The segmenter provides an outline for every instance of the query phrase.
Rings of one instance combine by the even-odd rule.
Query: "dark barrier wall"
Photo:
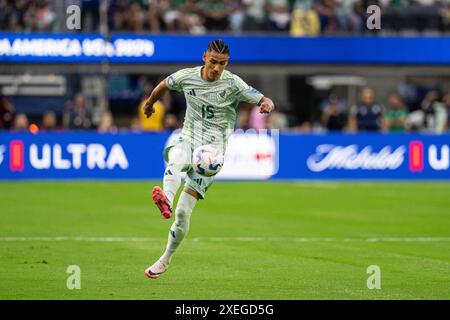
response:
[[[321,135],[279,134],[272,132],[262,134],[250,133],[234,134],[229,141],[224,168],[217,177],[221,179],[323,179],[328,180],[339,179],[397,180],[412,179],[449,180],[450,176],[449,161],[450,135],[366,134],[327,134]],[[76,132],[72,133],[60,133],[20,134],[0,133],[0,179],[14,180],[19,179],[161,179],[164,168],[162,152],[169,139],[169,133],[130,133],[104,134]]]
[[[259,64],[269,63],[274,64],[296,63],[305,64],[323,63],[328,64],[383,64],[446,65],[450,64],[450,37],[316,37],[298,38],[287,36],[173,36],[166,35],[154,36],[120,34],[112,35],[111,42],[107,42],[100,34],[79,35],[57,34],[16,34],[0,33],[0,62],[7,63],[98,63],[107,60],[111,63],[135,64],[140,63],[199,63],[203,52],[210,41],[218,37],[229,43],[232,63]]]

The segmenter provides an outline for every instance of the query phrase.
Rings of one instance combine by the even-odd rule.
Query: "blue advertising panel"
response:
[[[234,134],[230,139],[225,157],[225,166],[216,178],[237,180],[248,179],[260,179],[356,180],[360,179],[369,180],[450,180],[450,135],[386,134],[332,134],[310,135],[300,134],[260,135],[254,134]],[[93,132],[66,132],[62,133],[40,133],[35,135],[28,133],[0,133],[0,179],[6,180],[27,179],[161,179],[164,169],[162,152],[170,137],[169,133],[132,133],[100,134]]]
[[[98,63],[107,60],[111,63],[130,64],[164,64],[197,63],[201,62],[201,56],[210,41],[219,37],[230,45],[231,63],[260,64],[284,64],[288,63],[311,64],[317,63],[338,64],[383,64],[446,65],[450,64],[450,37],[351,37],[347,36],[337,37],[307,37],[303,38],[267,35],[224,36],[164,35],[142,35],[114,34],[108,42],[101,34],[86,34],[82,35],[66,34],[22,34],[0,33],[0,62],[13,63]]]
[[[284,135],[280,137],[279,157],[280,161],[279,171],[273,178],[284,179],[362,179],[374,180],[381,179],[385,180],[396,179],[404,180],[409,179],[450,179],[449,163],[450,159],[449,149],[450,143],[450,135],[386,134],[378,134],[361,133],[357,134],[293,135]]]
[[[0,133],[0,179],[132,179],[155,178],[162,175],[164,168],[164,164],[162,160],[162,153],[163,147],[169,135],[165,133],[160,134],[156,133],[134,134],[125,133],[111,134],[101,134],[94,132],[81,132],[65,133],[41,133],[34,135],[29,133],[17,134]]]

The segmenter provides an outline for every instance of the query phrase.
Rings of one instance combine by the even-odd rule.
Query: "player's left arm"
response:
[[[255,104],[259,106],[261,113],[271,113],[275,108],[274,102],[270,98],[266,97],[256,89],[250,86],[246,83],[237,75],[233,75],[235,83],[237,90],[237,100],[249,103],[254,105]]]
[[[260,108],[260,113],[271,113],[275,108],[274,102],[269,98],[265,97],[262,97],[258,104],[258,105]]]

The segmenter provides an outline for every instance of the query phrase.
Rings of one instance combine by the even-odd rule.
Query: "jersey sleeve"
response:
[[[166,84],[169,89],[169,90],[182,91],[183,89],[183,83],[188,73],[188,69],[182,69],[168,76],[165,80]]]
[[[258,104],[264,96],[263,94],[256,89],[250,86],[238,76],[234,75],[235,84],[236,88],[236,98],[238,102],[246,102],[252,104]]]

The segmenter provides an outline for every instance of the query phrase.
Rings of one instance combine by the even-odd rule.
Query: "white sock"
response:
[[[176,147],[172,147],[169,151],[168,160],[168,164],[166,169],[164,173],[163,184],[163,189],[170,203],[171,207],[173,207],[173,201],[176,194],[181,184],[181,172],[185,167],[188,162],[188,156],[184,150],[180,148]]]
[[[163,184],[163,189],[166,196],[169,202],[171,207],[173,208],[173,201],[176,194],[181,184],[181,171],[183,166],[178,165],[173,163],[168,165],[164,173]]]
[[[168,242],[164,253],[160,259],[167,267],[170,263],[172,256],[175,252],[188,232],[189,228],[189,223],[192,211],[197,201],[197,199],[191,195],[185,192],[182,192],[179,199],[175,213],[175,220],[170,229],[168,238]]]

